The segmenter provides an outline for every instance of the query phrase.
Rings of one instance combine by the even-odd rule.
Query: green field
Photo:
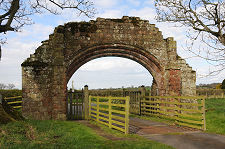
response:
[[[225,135],[225,99],[206,99],[206,122],[207,132],[221,134]]]
[[[6,125],[0,125],[0,149],[8,148],[21,149],[27,148],[25,149],[56,148],[60,148],[65,149],[63,148],[80,149],[173,149],[171,147],[161,144],[147,140],[143,138],[137,137],[130,135],[126,136],[120,133],[122,135],[119,135],[128,139],[116,141],[108,140],[96,134],[92,129],[81,124],[77,122],[71,121],[27,121],[25,122],[18,122],[10,123]]]

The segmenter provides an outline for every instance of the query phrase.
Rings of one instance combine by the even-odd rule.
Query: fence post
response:
[[[92,98],[93,97],[89,96],[89,119],[91,119],[91,102]]]
[[[145,100],[146,90],[145,91],[145,86],[143,84],[140,88],[141,94],[140,100],[140,104],[139,108],[140,106],[139,112],[140,110],[139,114],[140,113],[139,115],[141,115],[141,108],[142,110],[141,106],[142,102],[141,104],[141,100]],[[145,105],[145,103],[142,104]],[[145,108],[146,107],[142,108],[145,109]]]
[[[112,103],[111,95],[108,100],[109,104],[108,103],[109,108],[108,106],[109,110],[109,128],[112,128],[112,108],[111,101]]]
[[[175,120],[175,124],[179,123],[178,122],[178,117],[179,119],[178,115],[179,117],[178,112],[178,108],[182,108],[177,104],[173,104],[175,105],[175,116],[174,114]],[[180,99],[175,97],[175,101],[176,103],[180,103]],[[170,98],[169,101],[172,101]],[[180,113],[182,112],[180,111],[179,111]],[[172,116],[173,116],[173,115],[172,114]]]
[[[206,124],[205,111],[205,100],[204,96],[201,100],[202,104],[203,107],[202,107],[203,121],[204,125],[203,123],[203,129],[205,132],[206,128]]]
[[[130,106],[129,108],[130,97],[128,96],[126,96],[126,101],[125,105],[126,103],[125,108],[125,134],[128,134],[129,132],[129,110]]]
[[[3,102],[3,98],[1,94],[0,95],[0,104],[4,103]]]
[[[85,120],[88,120],[89,118],[89,96],[88,85],[85,85],[84,88],[84,106]]]
[[[96,119],[98,123],[99,121],[99,96],[97,96],[97,116]]]
[[[70,89],[69,93],[69,97],[70,105],[69,118],[72,119],[73,117],[73,113],[72,110],[73,112],[73,107],[72,102],[73,104],[72,99],[73,101],[72,96],[72,91]]]

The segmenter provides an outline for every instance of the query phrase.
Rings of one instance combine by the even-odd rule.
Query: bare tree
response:
[[[7,87],[10,91],[11,90],[15,88],[15,85],[10,83],[10,84],[7,85]]]
[[[187,37],[188,36],[191,41],[187,49],[199,57],[203,58],[219,67],[218,72],[219,72],[225,69],[225,4],[224,0],[155,0],[155,3],[157,15],[157,20],[163,22],[171,22],[176,24],[178,23],[184,26],[189,28]],[[194,43],[200,40],[203,44],[207,45],[207,48],[201,48],[197,50],[193,48]]]
[[[31,24],[33,22],[30,18],[30,16],[36,13],[42,13],[46,12],[46,11],[56,15],[61,14],[63,9],[72,9],[78,11],[79,14],[83,14],[86,16],[91,17],[95,14],[95,9],[93,8],[93,4],[91,1],[87,0],[0,0],[0,14],[1,12],[0,19],[0,33],[10,31],[16,31],[22,27],[27,24]]]
[[[42,13],[49,12],[55,15],[57,15],[61,14],[63,10],[68,9],[70,9],[80,15],[82,14],[88,17],[92,17],[95,13],[95,8],[94,10],[93,3],[89,0],[0,0],[0,33],[5,33],[9,31],[18,31],[19,29],[25,25],[33,24],[33,22],[31,18],[31,16],[37,13]],[[0,40],[0,44],[6,43],[6,39],[1,36]]]
[[[0,83],[0,89],[10,89],[10,90],[15,88],[15,85],[11,83],[10,83],[7,85],[3,83]]]
[[[0,89],[6,89],[7,86],[5,84],[1,83],[0,84]]]

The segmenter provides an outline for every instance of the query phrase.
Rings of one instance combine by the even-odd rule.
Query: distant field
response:
[[[131,136],[126,136],[121,133],[120,137],[122,136],[129,139],[116,141],[108,140],[96,134],[92,129],[81,124],[73,121],[55,121],[36,121],[18,122],[10,123],[6,125],[0,125],[0,148],[5,149],[3,148],[28,149],[41,149],[58,148],[65,149],[63,148],[74,149],[173,149],[172,147],[151,141],[147,140],[143,138]]]

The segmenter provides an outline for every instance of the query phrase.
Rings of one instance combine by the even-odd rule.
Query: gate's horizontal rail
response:
[[[22,107],[22,96],[17,96],[13,97],[5,97],[4,99],[7,103],[9,105],[13,108],[16,109],[21,109]]]
[[[129,97],[111,97],[89,96],[89,115],[90,119],[92,119],[98,122],[108,126],[111,128],[113,128],[123,132],[126,134],[128,134],[129,121]],[[115,102],[116,100],[120,101],[124,101],[117,104]]]
[[[175,123],[179,125],[186,126],[199,129],[206,130],[205,115],[205,97],[200,96],[196,97],[192,97],[184,96],[186,97],[180,96],[144,96],[140,103],[141,103],[141,114],[157,116],[170,119],[175,120]]]

